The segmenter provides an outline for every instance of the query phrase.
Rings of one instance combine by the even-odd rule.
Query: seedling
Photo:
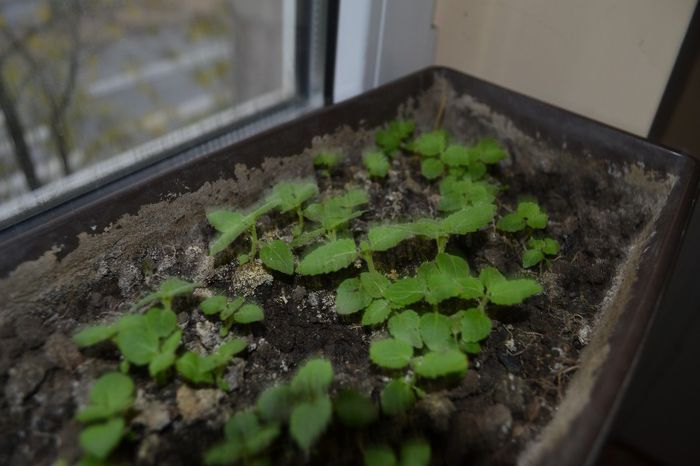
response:
[[[543,239],[529,238],[522,257],[522,266],[525,268],[530,268],[544,261],[548,261],[546,256],[555,256],[559,253],[560,247],[559,243],[553,239],[548,237]]]
[[[547,214],[541,211],[540,206],[534,202],[523,201],[518,204],[516,212],[505,215],[497,222],[497,228],[506,232],[514,232],[521,231],[528,227],[532,229],[543,229],[547,226],[548,220]]]
[[[206,454],[204,462],[208,465],[229,465],[233,464],[254,465],[269,464],[269,460],[264,452],[280,434],[280,427],[275,424],[267,425],[260,422],[254,410],[250,409],[233,415],[227,422],[224,428],[225,440],[211,448]]]
[[[211,354],[203,356],[193,352],[189,351],[185,353],[177,360],[176,365],[177,372],[184,378],[195,384],[211,384],[216,383],[220,389],[227,391],[229,387],[223,379],[223,372],[226,367],[233,357],[243,351],[247,346],[247,340],[244,338],[234,338],[220,345],[217,351]]]
[[[272,194],[268,200],[271,202],[277,202],[277,208],[283,213],[293,211],[297,214],[298,223],[294,229],[295,236],[299,235],[303,230],[304,226],[304,218],[302,206],[307,201],[318,194],[318,188],[315,182],[281,182],[274,187]]]
[[[447,132],[443,130],[439,130],[422,134],[409,144],[408,149],[424,157],[438,157],[446,149],[448,140]]]
[[[329,361],[320,358],[310,360],[303,365],[288,384],[282,384],[268,388],[259,395],[255,409],[236,414],[226,425],[226,440],[207,452],[205,463],[210,464],[260,464],[252,461],[265,457],[264,451],[280,433],[282,425],[288,424],[291,437],[306,454],[326,429],[332,419],[333,407],[328,391],[333,379],[333,370]]]
[[[248,324],[264,320],[264,312],[262,308],[256,304],[250,303],[245,304],[245,299],[238,297],[231,299],[220,295],[216,295],[208,298],[200,304],[200,310],[207,316],[218,315],[222,322],[220,330],[220,335],[225,337],[228,333],[233,323],[244,324]]]
[[[104,374],[96,381],[89,393],[89,404],[77,413],[76,420],[88,424],[81,432],[79,436],[79,443],[86,456],[80,461],[89,464],[102,464],[118,445],[125,434],[126,423],[124,417],[128,410],[132,407],[134,400],[134,384],[128,376],[117,372]]]
[[[463,208],[480,204],[493,204],[499,189],[498,186],[485,181],[473,181],[469,178],[461,179],[453,175],[448,175],[440,182],[440,193],[441,195],[438,208],[442,211],[447,212],[452,212]]]
[[[163,308],[152,308],[144,314],[127,314],[114,324],[89,327],[77,333],[72,339],[81,347],[91,346],[105,340],[111,340],[117,345],[126,363],[124,368],[128,370],[128,363],[140,366],[148,365],[150,375],[162,381],[162,376],[167,369],[173,365],[175,358],[175,353],[180,344],[182,333],[177,327],[177,317],[171,309]]]
[[[156,302],[160,302],[164,309],[172,309],[172,302],[175,297],[191,293],[199,285],[174,277],[166,279],[157,290],[147,295],[135,304],[134,308],[143,308],[144,306],[151,305]]]
[[[362,189],[352,189],[341,195],[329,198],[319,203],[310,204],[304,211],[305,216],[309,219],[319,224],[326,235],[328,239],[332,241],[336,239],[338,230],[346,226],[349,221],[360,216],[364,212],[355,210],[369,201],[367,195]]]
[[[210,245],[209,253],[213,256],[224,250],[240,236],[245,231],[249,231],[250,247],[249,253],[239,255],[239,263],[244,264],[254,259],[258,250],[258,238],[256,224],[257,220],[262,216],[278,206],[280,201],[276,196],[270,196],[269,198],[246,213],[228,211],[226,210],[216,210],[208,213],[207,218],[209,222],[220,234]]]
[[[382,178],[386,177],[390,166],[387,156],[383,153],[379,151],[371,151],[364,154],[363,158],[363,162],[371,177]]]
[[[334,401],[334,411],[340,421],[344,426],[357,429],[365,427],[373,423],[378,417],[378,410],[369,398],[353,390],[342,390]]]
[[[316,155],[313,162],[315,167],[322,169],[322,171],[326,176],[330,176],[331,171],[342,161],[344,157],[340,154],[336,152],[324,151]]]
[[[415,122],[408,120],[397,120],[390,123],[386,129],[377,131],[375,138],[376,143],[384,152],[388,156],[393,157],[396,152],[407,138],[411,136],[415,129]]]
[[[423,439],[414,439],[405,441],[401,444],[400,453],[398,457],[390,446],[386,444],[371,445],[366,448],[364,454],[364,466],[428,466],[431,458],[431,449],[429,444]]]
[[[357,249],[354,240],[350,239],[337,239],[323,244],[309,252],[300,262],[297,268],[297,272],[301,275],[316,275],[334,272],[342,269],[348,266],[354,262],[358,255]]]

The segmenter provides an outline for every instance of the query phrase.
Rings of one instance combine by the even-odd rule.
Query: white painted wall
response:
[[[437,29],[435,63],[454,68],[640,135],[645,136],[649,130],[697,0],[436,0],[434,24]]]

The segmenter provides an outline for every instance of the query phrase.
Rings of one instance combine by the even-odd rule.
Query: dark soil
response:
[[[109,343],[80,352],[68,338],[78,327],[99,321],[110,321],[127,311],[136,299],[168,276],[178,276],[205,284],[195,297],[175,301],[188,349],[210,352],[220,341],[217,320],[205,318],[196,308],[199,298],[213,292],[247,296],[265,308],[265,322],[249,329],[250,349],[229,366],[226,376],[232,392],[189,386],[176,378],[159,387],[142,370],[131,369],[139,391],[131,426],[134,435],[117,452],[114,462],[128,464],[199,465],[204,451],[221,438],[221,426],[232,412],[252,404],[260,391],[276,381],[288,379],[298,365],[314,354],[331,359],[336,373],[333,391],[351,386],[376,399],[389,374],[368,362],[368,342],[382,333],[361,327],[356,318],[341,318],[334,312],[334,290],[343,279],[360,272],[357,267],[322,277],[289,277],[265,270],[258,262],[238,267],[233,250],[214,260],[206,256],[206,244],[215,235],[203,217],[206,208],[226,204],[242,207],[254,201],[273,180],[312,174],[309,160],[315,149],[326,147],[341,148],[349,157],[331,177],[317,176],[323,194],[358,185],[368,190],[371,200],[365,214],[351,225],[357,239],[373,223],[437,215],[437,187],[420,177],[418,159],[404,153],[395,159],[386,181],[371,181],[359,162],[363,150],[372,144],[373,132],[342,130],[314,141],[313,148],[299,156],[266,162],[261,170],[240,169],[238,179],[209,183],[196,193],[143,208],[138,216],[121,218],[106,231],[81,237],[81,245],[59,262],[53,253],[21,267],[0,286],[0,359],[0,465],[50,464],[60,456],[72,462],[78,457],[77,436],[81,426],[71,418],[84,401],[92,381],[102,373],[117,367],[119,354]],[[510,276],[533,276],[543,284],[546,292],[517,307],[489,309],[495,328],[463,378],[424,386],[428,392],[407,418],[383,419],[368,432],[351,432],[335,427],[326,433],[308,461],[312,464],[360,464],[362,445],[383,440],[395,443],[410,435],[425,435],[433,445],[433,464],[512,464],[554,414],[577,367],[626,253],[655,215],[668,190],[668,182],[634,167],[612,167],[592,159],[578,158],[515,131],[471,102],[451,95],[443,124],[457,141],[470,142],[483,135],[494,135],[506,144],[513,157],[490,174],[509,188],[499,199],[501,215],[525,195],[537,199],[551,218],[547,233],[561,242],[561,255],[548,265],[528,272],[519,267],[522,236],[503,235],[492,229],[450,241],[448,252],[465,256],[473,270],[492,264]],[[435,255],[433,243],[414,240],[375,258],[378,269],[396,277],[412,274],[421,262]],[[432,127],[439,99],[431,94],[405,108],[424,130]],[[285,238],[291,218],[272,214],[261,221],[262,236]],[[273,464],[299,464],[305,461],[287,438],[275,444]],[[244,240],[235,244],[241,251],[247,247]]]

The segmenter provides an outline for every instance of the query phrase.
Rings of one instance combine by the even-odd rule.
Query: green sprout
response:
[[[204,463],[213,465],[226,464],[236,464],[251,465],[267,460],[264,450],[277,438],[283,425],[288,425],[290,435],[297,445],[307,454],[332,421],[333,407],[328,391],[333,380],[333,366],[325,359],[317,358],[306,362],[297,372],[290,383],[277,385],[266,389],[257,398],[255,409],[236,414],[226,425],[226,439],[208,451]]]
[[[166,309],[172,309],[172,302],[175,297],[191,293],[199,285],[174,277],[166,279],[157,290],[147,295],[135,304],[134,308],[140,308],[158,302]]]
[[[375,139],[376,143],[384,152],[387,156],[393,157],[396,152],[401,146],[404,141],[412,135],[415,129],[415,122],[408,120],[395,120],[389,124],[387,128],[376,132]]]
[[[79,443],[85,455],[80,464],[102,464],[119,444],[126,432],[126,423],[124,417],[134,403],[134,384],[128,376],[117,372],[103,374],[95,383],[89,393],[89,404],[76,414],[76,419],[88,425],[80,432]]]
[[[518,204],[516,212],[505,215],[497,222],[496,227],[500,230],[507,232],[514,232],[521,231],[528,227],[532,229],[542,229],[546,228],[548,221],[548,217],[546,213],[542,212],[540,207],[536,202],[523,201]]]
[[[264,312],[262,308],[256,304],[249,303],[245,304],[245,299],[238,297],[232,299],[219,295],[214,295],[204,300],[199,306],[201,311],[206,315],[218,315],[222,322],[220,332],[220,336],[226,336],[234,323],[243,324],[248,324],[262,321],[264,318]]]
[[[447,146],[448,138],[447,132],[443,130],[437,130],[432,132],[422,134],[409,144],[409,149],[423,157],[436,157],[440,156]]]
[[[230,388],[223,379],[223,373],[232,358],[244,350],[247,346],[247,340],[244,338],[234,338],[225,342],[213,353],[203,356],[190,351],[185,352],[175,363],[177,371],[182,377],[195,384],[205,384],[210,385],[216,383],[219,388],[226,391]]]
[[[294,211],[297,215],[298,223],[294,229],[295,236],[301,233],[304,227],[304,218],[302,206],[307,201],[318,194],[318,188],[315,182],[281,182],[274,186],[270,201],[277,201],[277,206],[281,213]]]
[[[382,178],[386,177],[390,166],[389,161],[386,155],[379,151],[371,151],[363,154],[363,162],[371,177]]]
[[[398,458],[393,449],[388,444],[377,444],[368,446],[365,450],[363,458],[364,466],[428,466],[431,458],[431,449],[429,444],[423,439],[404,440],[400,448],[400,454]]]
[[[209,251],[210,255],[214,256],[224,250],[240,236],[243,232],[248,231],[250,242],[250,249],[248,253],[239,255],[239,263],[244,264],[254,259],[258,250],[258,239],[256,223],[259,218],[279,205],[279,199],[275,196],[271,196],[262,203],[256,206],[247,213],[235,212],[221,209],[207,213],[207,220],[220,234],[210,245]]]
[[[439,189],[441,195],[438,208],[444,212],[452,212],[467,207],[479,204],[493,204],[500,187],[482,180],[478,181],[474,181],[469,178],[465,178],[461,179],[453,175],[448,175],[441,181]]]
[[[322,172],[328,177],[332,171],[344,158],[342,155],[336,152],[325,151],[317,154],[314,158],[313,162],[315,167],[322,169]]]
[[[329,198],[321,202],[310,204],[304,211],[305,216],[314,222],[320,224],[320,228],[325,234],[329,240],[336,240],[338,230],[346,226],[349,221],[362,215],[363,211],[355,210],[361,206],[368,203],[368,199],[367,195],[362,189],[352,189],[339,196]]]
[[[544,261],[547,261],[547,256],[555,256],[559,253],[560,247],[559,243],[551,238],[547,237],[542,239],[529,238],[522,257],[522,266],[525,268],[530,268]]]

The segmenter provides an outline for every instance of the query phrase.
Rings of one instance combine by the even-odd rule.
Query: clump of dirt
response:
[[[160,387],[140,369],[131,370],[139,391],[131,426],[135,440],[124,442],[115,455],[115,462],[126,464],[200,464],[204,450],[220,439],[222,424],[232,412],[251,405],[265,387],[287,378],[309,356],[320,355],[332,360],[336,374],[333,390],[352,387],[377,399],[388,374],[368,362],[368,344],[378,331],[361,327],[356,319],[339,317],[334,311],[335,289],[343,279],[358,273],[357,267],[320,277],[290,277],[266,270],[259,262],[238,266],[234,249],[214,259],[207,256],[207,245],[215,234],[205,221],[205,211],[216,206],[249,206],[279,179],[315,176],[310,158],[320,149],[339,149],[348,157],[331,177],[316,176],[323,195],[353,186],[365,188],[371,198],[364,215],[352,223],[352,232],[359,237],[371,224],[437,215],[438,189],[420,176],[419,159],[404,153],[395,158],[385,181],[370,180],[361,163],[362,152],[373,145],[374,130],[339,129],[334,134],[318,137],[304,153],[293,157],[267,159],[259,170],[239,166],[236,179],[212,181],[193,193],[141,208],[138,214],[117,219],[105,232],[81,235],[79,247],[58,261],[54,250],[20,267],[0,285],[4,300],[0,315],[0,464],[50,464],[60,456],[71,461],[78,458],[76,410],[86,402],[89,387],[100,374],[117,368],[119,355],[108,343],[79,352],[69,337],[79,326],[117,319],[142,295],[169,276],[177,276],[204,284],[194,297],[176,300],[174,305],[187,349],[208,353],[220,343],[218,323],[197,311],[198,300],[215,292],[243,296],[265,308],[265,322],[248,328],[233,327],[251,341],[247,352],[230,364],[224,377],[231,388],[229,394],[210,387],[191,387],[175,377]],[[358,464],[361,445],[385,439],[392,442],[417,433],[430,439],[434,450],[433,464],[511,464],[553,416],[600,316],[603,300],[630,247],[655,217],[671,186],[672,180],[631,167],[611,167],[596,159],[583,159],[528,136],[468,96],[459,96],[439,85],[418,99],[407,102],[400,112],[415,119],[420,130],[432,129],[442,101],[447,102],[442,123],[457,142],[471,143],[483,136],[494,136],[506,145],[512,157],[490,174],[508,187],[499,200],[501,214],[514,207],[523,195],[537,199],[550,218],[547,233],[561,242],[561,253],[549,266],[525,272],[520,266],[521,238],[490,229],[449,241],[448,251],[466,257],[474,270],[491,264],[509,275],[536,276],[546,291],[517,307],[489,309],[495,328],[463,378],[426,386],[428,393],[407,417],[384,419],[369,432],[348,432],[333,426],[324,436],[308,462],[312,464]],[[413,274],[420,263],[435,256],[433,243],[413,239],[375,258],[377,268],[392,276]],[[261,220],[261,235],[284,238],[292,218],[273,213]],[[298,464],[305,460],[286,439],[274,445],[273,464]],[[237,241],[236,248],[246,249],[245,241]]]

